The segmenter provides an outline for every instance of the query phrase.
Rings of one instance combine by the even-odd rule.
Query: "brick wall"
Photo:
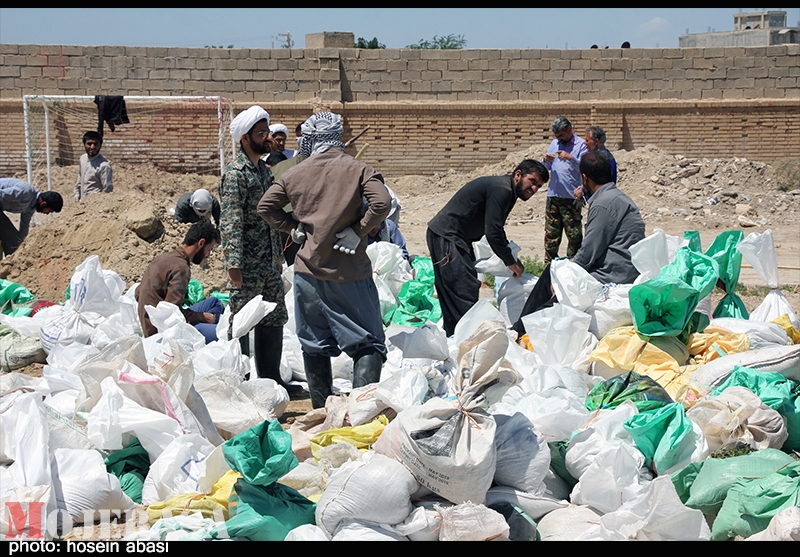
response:
[[[0,122],[5,132],[0,139],[0,173],[24,170],[23,94],[94,95],[220,95],[232,99],[236,112],[256,102],[291,129],[321,105],[345,115],[346,137],[368,125],[372,127],[356,147],[371,144],[363,158],[387,175],[433,172],[497,162],[510,152],[550,139],[549,124],[558,115],[567,115],[578,129],[593,123],[606,127],[611,148],[635,148],[649,143],[686,156],[742,156],[756,159],[767,150],[776,157],[797,156],[796,140],[800,127],[800,45],[741,48],[562,50],[464,50],[460,51],[321,49],[210,49],[17,45],[1,44],[0,53]],[[179,121],[192,119],[179,111],[147,132],[121,129],[118,159],[149,160],[164,167],[167,159],[180,162],[190,171],[201,154],[190,154],[192,142],[209,143],[202,126]],[[159,136],[166,135],[162,148],[147,148],[140,135]],[[71,138],[73,151],[82,152],[79,136]]]

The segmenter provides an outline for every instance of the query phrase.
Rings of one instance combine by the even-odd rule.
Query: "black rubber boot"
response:
[[[306,378],[313,408],[324,408],[327,398],[333,394],[332,387],[332,376],[331,361],[330,357],[317,355],[313,356],[304,353],[303,355]]]
[[[382,355],[373,349],[361,352],[354,357],[353,368],[353,388],[359,388],[371,384],[380,382],[381,369],[384,359]]]
[[[266,378],[275,380],[278,384],[285,388],[289,395],[297,394],[302,391],[302,386],[289,384],[283,381],[280,374],[280,367],[283,339],[283,327],[278,327],[257,325],[254,329],[254,353],[257,372],[259,378]]]

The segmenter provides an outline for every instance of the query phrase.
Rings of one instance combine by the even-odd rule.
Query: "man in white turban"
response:
[[[267,225],[257,212],[258,202],[272,183],[272,174],[260,156],[270,153],[273,142],[269,128],[269,114],[260,107],[254,106],[236,116],[231,123],[230,129],[233,140],[239,144],[240,150],[236,158],[226,169],[220,181],[222,243],[224,262],[231,285],[230,305],[234,315],[256,296],[262,294],[264,301],[277,303],[277,307],[254,328],[255,345],[252,349],[259,378],[274,379],[292,395],[300,390],[300,386],[285,384],[280,375],[283,328],[288,319],[281,276],[282,248],[279,233]],[[251,349],[245,336],[241,341],[243,353],[250,355]]]
[[[204,218],[208,219],[212,218],[218,228],[220,224],[220,220],[221,208],[218,200],[206,189],[201,188],[193,192],[188,192],[180,197],[175,207],[173,217],[176,221],[184,223],[195,223]]]
[[[281,153],[288,159],[294,157],[296,151],[286,149],[286,143],[288,136],[288,128],[284,125],[279,123],[270,125],[270,130],[272,134],[274,143],[273,153]]]
[[[303,162],[285,171],[259,202],[258,213],[273,227],[288,233],[304,223],[306,238],[295,258],[294,292],[296,329],[303,353],[305,370],[313,407],[321,409],[332,392],[331,358],[344,352],[353,359],[353,387],[359,387],[378,382],[386,353],[385,339],[378,295],[372,275],[372,266],[366,251],[368,233],[382,222],[390,211],[391,199],[382,177],[375,169],[345,153],[342,141],[342,117],[329,113],[317,113],[302,125],[301,154],[306,158]],[[283,209],[290,202],[294,212],[286,213]],[[361,199],[368,201],[365,208]]]

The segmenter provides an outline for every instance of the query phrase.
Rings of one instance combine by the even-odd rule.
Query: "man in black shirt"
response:
[[[478,241],[485,235],[493,251],[509,268],[516,279],[522,275],[524,266],[512,256],[504,229],[505,223],[517,199],[528,200],[549,180],[549,172],[542,163],[532,160],[524,160],[511,175],[484,177],[471,181],[458,191],[438,214],[428,223],[427,242],[434,266],[436,290],[442,311],[445,331],[448,336],[452,335],[459,320],[479,299],[480,283],[473,265],[475,261],[472,243]]]

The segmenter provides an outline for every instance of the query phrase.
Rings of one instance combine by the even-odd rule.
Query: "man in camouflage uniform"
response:
[[[271,140],[269,129],[269,114],[260,107],[254,106],[236,116],[231,125],[231,132],[234,142],[239,142],[241,148],[237,157],[226,169],[220,181],[222,243],[224,262],[231,285],[230,305],[234,315],[259,293],[265,301],[277,303],[277,307],[255,327],[253,352],[259,377],[273,379],[293,393],[299,390],[298,386],[284,383],[280,376],[283,328],[288,319],[281,276],[282,246],[278,232],[269,227],[257,212],[258,203],[273,181],[271,172],[260,156],[270,152]],[[241,339],[243,353],[250,355],[249,343],[246,336]]]
[[[552,142],[543,160],[550,173],[546,211],[545,236],[545,264],[557,258],[562,236],[562,231],[566,233],[568,242],[567,257],[572,258],[580,249],[583,237],[581,218],[582,200],[575,200],[575,190],[581,186],[581,176],[579,168],[581,158],[586,151],[586,146],[583,139],[574,134],[571,124],[565,117],[559,117],[552,123],[551,128],[555,138]]]

